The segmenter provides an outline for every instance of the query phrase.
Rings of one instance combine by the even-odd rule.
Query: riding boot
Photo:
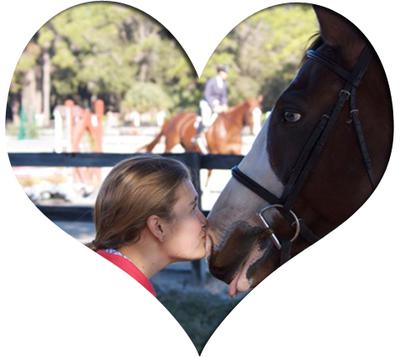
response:
[[[203,131],[205,128],[205,127],[202,121],[198,121],[200,122],[195,122],[194,127],[196,128],[196,132],[195,137],[201,136],[200,135]]]
[[[207,146],[207,141],[205,136],[204,125],[201,131],[196,133],[196,134],[192,139],[192,143],[197,146],[202,154],[206,154],[208,153]]]
[[[197,138],[196,141],[196,143],[200,150],[203,155],[208,154],[207,146],[207,142],[204,130]]]
[[[205,127],[201,120],[195,123],[194,127],[196,128],[196,132],[194,136],[193,136],[191,140],[193,144],[196,144],[200,137]]]

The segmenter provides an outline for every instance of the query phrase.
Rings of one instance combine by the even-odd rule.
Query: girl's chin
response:
[[[207,257],[209,253],[208,253],[207,249],[209,249],[208,246],[208,244],[206,238],[202,238],[202,240],[198,247],[196,254],[196,258],[193,259],[195,260],[202,259]]]

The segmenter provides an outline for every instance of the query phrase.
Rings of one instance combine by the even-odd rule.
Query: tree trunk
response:
[[[44,127],[49,127],[50,123],[50,94],[51,89],[50,85],[51,69],[51,65],[50,56],[48,51],[47,48],[43,54],[43,72],[42,70],[43,78],[43,112],[44,118],[43,123]]]
[[[35,115],[37,111],[36,104],[36,82],[35,69],[31,67],[25,74],[23,87],[21,97],[22,95],[22,106],[27,116],[28,122],[33,122]]]
[[[140,64],[139,79],[139,81],[143,82],[147,81],[148,67],[148,63],[145,61]]]

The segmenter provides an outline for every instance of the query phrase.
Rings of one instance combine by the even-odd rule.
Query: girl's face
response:
[[[175,261],[202,259],[206,254],[206,250],[209,250],[210,242],[207,237],[206,230],[207,220],[199,209],[198,204],[198,195],[192,184],[189,180],[185,180],[178,188],[176,192],[178,199],[172,209],[174,218],[167,225],[166,238],[163,244],[163,248],[173,263]]]

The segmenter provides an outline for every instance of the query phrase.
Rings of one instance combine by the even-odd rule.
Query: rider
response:
[[[192,142],[197,144],[203,153],[207,153],[205,145],[206,142],[205,137],[205,131],[212,125],[219,114],[227,110],[228,93],[226,80],[228,72],[227,66],[221,64],[217,66],[217,75],[209,79],[206,83],[202,99],[199,104],[201,115],[198,115],[195,122],[196,134]]]

